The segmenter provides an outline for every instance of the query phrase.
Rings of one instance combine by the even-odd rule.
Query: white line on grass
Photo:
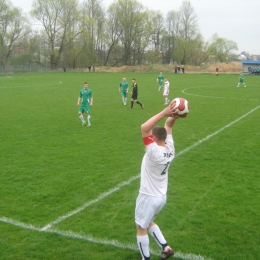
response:
[[[20,227],[41,232],[54,233],[72,238],[82,239],[90,242],[102,244],[111,245],[122,248],[134,250],[137,250],[136,246],[129,244],[122,244],[115,240],[111,240],[97,239],[90,236],[87,236],[83,234],[79,234],[69,231],[62,231],[49,229],[54,225],[83,210],[87,207],[107,197],[113,193],[119,190],[123,187],[129,184],[141,176],[137,175],[129,179],[129,180],[118,185],[114,188],[108,191],[103,193],[93,200],[84,204],[84,205],[73,211],[67,214],[60,217],[56,220],[50,223],[43,228],[39,228],[29,225],[4,217],[0,218],[0,221],[14,225]],[[189,151],[195,147],[211,138],[232,125],[238,122],[255,111],[260,108],[260,105],[253,109],[239,118],[227,125],[210,135],[201,140],[200,140],[184,150],[175,155],[177,157]],[[191,254],[184,254],[180,252],[176,252],[175,256],[180,259],[191,260],[210,260],[203,257]],[[151,250],[151,253],[156,254],[155,250]]]
[[[119,248],[132,250],[136,251],[140,251],[139,250],[136,245],[137,244],[123,244],[118,241],[114,240],[112,240],[98,239],[88,235],[75,233],[71,231],[49,230],[44,230],[31,225],[28,225],[24,223],[8,218],[4,217],[3,216],[0,220],[0,221],[6,223],[11,224],[18,227],[22,227],[22,228],[40,232],[51,233],[57,234],[62,236],[71,238],[76,239],[84,240],[92,243],[106,245],[110,245]],[[190,254],[184,254],[180,252],[176,252],[174,257],[185,260],[210,260],[212,259],[207,259],[201,256]],[[152,254],[158,255],[158,252],[154,250],[150,250]]]
[[[227,125],[210,135],[209,135],[203,139],[198,141],[198,142],[195,143],[191,146],[183,150],[177,154],[178,156],[183,154],[184,153],[188,152],[188,151],[205,141],[206,141],[212,137],[218,134],[227,128],[234,124],[238,122],[247,116],[252,113],[256,110],[260,108],[260,106],[257,106],[257,107],[253,109],[239,118]]]
[[[113,188],[101,194],[95,199],[84,204],[80,207],[75,210],[70,212],[67,214],[60,217],[54,221],[42,228],[43,231],[48,229],[52,227],[53,225],[57,224],[62,221],[80,212],[86,208],[87,207],[107,197],[115,192],[119,190],[123,187],[126,186],[138,178],[139,178],[139,175],[136,176],[132,177],[128,180],[128,181],[120,183],[120,184]]]
[[[203,95],[193,94],[186,92],[186,90],[198,88],[203,88],[201,87],[189,87],[191,88],[187,88],[183,90],[182,89],[182,93],[193,96],[199,97],[214,98],[222,99],[237,100],[246,100],[257,101],[260,99],[252,99],[240,98],[234,97],[236,98],[225,97],[209,96]]]
[[[54,221],[48,224],[44,227],[42,229],[43,231],[49,229],[55,225],[68,218],[80,212],[86,208],[87,207],[107,197],[120,189],[125,186],[129,184],[140,177],[140,175],[136,175],[138,176],[131,177],[128,181],[124,182],[121,183],[114,188],[111,189],[101,194],[95,199],[91,201],[86,203],[80,207],[75,210],[70,212],[67,214],[60,217]],[[201,140],[200,140],[189,147],[176,154],[176,158],[177,157],[189,151],[200,144],[206,141],[212,137],[218,134],[222,131],[234,124],[238,122],[259,108],[260,108],[260,106],[258,106],[244,115],[227,125],[210,135]]]

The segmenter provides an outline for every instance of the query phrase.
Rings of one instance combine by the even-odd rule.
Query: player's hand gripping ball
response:
[[[173,106],[177,106],[179,111],[178,114],[179,115],[183,117],[187,116],[188,112],[189,114],[190,106],[187,100],[183,98],[175,98],[175,99],[171,101],[171,105]]]

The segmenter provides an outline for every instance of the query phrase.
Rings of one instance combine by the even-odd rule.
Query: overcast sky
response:
[[[251,54],[260,54],[260,34],[259,30],[260,26],[260,0],[189,0],[198,18],[198,20],[200,31],[206,41],[208,41],[214,33],[217,33],[219,37],[225,38],[236,42],[238,46],[238,53],[245,51]],[[138,0],[144,6],[151,10],[159,10],[164,14],[171,10],[178,11],[182,3],[182,0]],[[22,8],[24,12],[30,12],[33,0],[10,0],[14,6]],[[107,8],[115,0],[103,0],[103,5]]]

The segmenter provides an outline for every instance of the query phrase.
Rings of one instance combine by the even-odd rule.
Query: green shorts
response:
[[[125,91],[121,91],[121,96],[123,97],[127,97],[127,92]]]
[[[78,110],[78,112],[89,114],[90,114],[90,105],[88,104],[86,105],[81,105]]]
[[[239,82],[242,83],[244,82],[244,79],[239,79]]]

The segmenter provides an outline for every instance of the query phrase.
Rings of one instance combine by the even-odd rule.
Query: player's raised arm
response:
[[[151,135],[151,131],[154,126],[162,119],[165,117],[175,117],[179,111],[177,107],[170,105],[167,107],[159,113],[155,115],[149,119],[144,123],[141,125],[141,129],[142,137],[146,137],[150,135]]]

